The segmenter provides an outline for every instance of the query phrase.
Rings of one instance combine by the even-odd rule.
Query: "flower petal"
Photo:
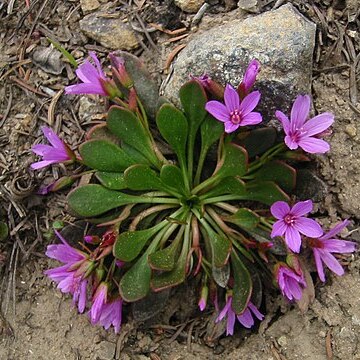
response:
[[[79,313],[83,313],[85,309],[87,297],[86,298],[87,292],[87,280],[85,279],[86,280],[82,280],[79,289],[79,294],[78,305],[78,309]]]
[[[283,236],[288,227],[286,223],[282,220],[279,220],[273,224],[272,229],[271,236],[272,238],[278,236]]]
[[[332,125],[334,121],[334,115],[330,113],[323,113],[316,116],[308,121],[304,124],[303,129],[306,133],[307,136],[312,136],[321,133]]]
[[[341,232],[343,228],[344,228],[349,224],[349,220],[344,220],[344,221],[336,225],[331,229],[329,230],[327,234],[324,234],[321,238],[321,240],[327,240],[331,238],[333,238],[333,236],[335,236],[340,232]]]
[[[219,314],[216,320],[216,322],[218,322],[222,320],[226,315],[230,308],[232,303],[232,298],[229,298],[227,302],[222,310]]]
[[[261,313],[260,312],[252,302],[249,302],[248,305],[249,308],[258,320],[260,320],[260,321],[264,319],[264,315]]]
[[[299,145],[297,141],[295,141],[292,137],[287,135],[284,140],[286,145],[287,145],[290,150],[293,150],[297,149]]]
[[[257,106],[260,99],[261,95],[259,91],[256,91],[252,92],[244,98],[240,105],[240,109],[243,117],[244,117],[251,112]]]
[[[236,320],[234,311],[231,309],[229,309],[227,316],[227,335],[233,335],[234,331],[235,320]]]
[[[242,314],[238,315],[237,316],[238,321],[246,328],[251,328],[254,324],[254,320],[252,315],[249,309],[247,307],[244,312]]]
[[[43,160],[45,161],[41,161],[33,163],[30,166],[32,169],[37,170],[45,167],[49,165],[53,164],[57,162],[56,160]]]
[[[230,114],[226,106],[220,102],[215,100],[213,100],[206,103],[205,108],[210,114],[218,120],[224,122],[230,121]]]
[[[93,60],[97,69],[98,74],[102,77],[105,78],[105,74],[104,73],[100,62],[96,55],[96,53],[92,51],[90,51],[89,54],[90,56]]]
[[[295,229],[306,236],[314,238],[316,238],[320,237],[323,233],[323,231],[321,227],[315,220],[306,218],[305,217],[301,217],[295,220],[294,227]]]
[[[291,296],[297,300],[300,300],[302,296],[302,291],[300,286],[298,282],[294,279],[289,277],[287,282],[287,286],[289,290],[289,292],[293,295]],[[291,300],[290,298],[289,300]]]
[[[85,60],[77,69],[75,72],[77,76],[82,82],[87,83],[93,83],[94,81],[98,81],[99,75],[98,71],[97,70],[94,65],[91,64],[89,60]]]
[[[291,114],[291,124],[292,130],[300,129],[302,127],[306,120],[308,116],[310,109],[310,97],[307,95],[303,96],[299,95],[296,99],[292,107]]]
[[[358,245],[354,242],[342,240],[332,239],[328,239],[330,240],[321,240],[324,245],[324,250],[326,250],[332,253],[351,253],[355,251],[356,249],[356,245]]]
[[[307,200],[305,201],[301,201],[295,204],[291,209],[291,214],[295,216],[300,217],[312,211],[313,207],[313,203],[311,200]]]
[[[47,251],[46,249],[45,255],[50,258],[55,259],[61,262],[66,263],[74,263],[83,260],[84,258],[77,250],[69,246],[61,244],[52,244],[47,246]]]
[[[271,206],[270,210],[272,215],[277,219],[282,219],[287,215],[288,215],[290,211],[290,207],[289,206],[286,202],[282,201],[277,201]]]
[[[320,256],[319,249],[315,248],[313,248],[313,251],[315,263],[319,277],[322,282],[325,282],[325,276],[323,267],[321,258]]]
[[[285,232],[285,241],[289,248],[291,250],[296,253],[299,253],[301,245],[301,240],[300,233],[295,229],[291,226],[288,226]]]
[[[229,84],[227,84],[225,88],[224,95],[224,101],[229,113],[235,110],[240,109],[240,101],[239,96],[236,90]]]
[[[107,94],[104,90],[100,83],[81,83],[79,84],[73,85],[65,87],[65,93],[68,94],[95,94],[105,96],[107,96]]]
[[[328,152],[330,149],[330,145],[325,141],[324,140],[312,137],[303,137],[298,141],[298,145],[305,151],[312,154],[318,153],[322,154]]]
[[[344,270],[338,261],[332,254],[325,250],[321,249],[318,250],[322,260],[327,266],[330,270],[339,276],[341,276],[344,274]]]
[[[66,148],[64,146],[64,144],[60,138],[58,136],[51,128],[44,126],[40,128],[42,129],[44,135],[50,143],[54,148],[62,149]]]
[[[227,133],[231,133],[235,131],[239,128],[240,124],[235,124],[230,121],[226,122],[225,123],[225,132]]]
[[[254,125],[258,124],[262,122],[262,116],[260,113],[256,112],[250,112],[242,118],[242,120],[240,124],[242,126]]]
[[[35,153],[36,155],[43,156],[53,150],[53,147],[49,145],[43,144],[39,144],[32,146],[31,151]]]
[[[290,131],[290,122],[287,116],[282,112],[278,110],[278,111],[275,112],[275,115],[277,118],[281,123],[283,127],[285,134],[288,134]]]

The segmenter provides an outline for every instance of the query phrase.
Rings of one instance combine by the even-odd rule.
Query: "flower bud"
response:
[[[100,243],[101,241],[100,237],[95,235],[87,235],[85,236],[84,237],[84,241],[89,244],[95,245]]]
[[[100,79],[101,84],[107,94],[110,98],[110,99],[114,99],[116,97],[122,98],[122,93],[116,85],[114,81],[113,80],[105,79]]]
[[[195,80],[202,85],[205,90],[207,91],[217,99],[222,99],[224,95],[224,87],[215,81],[211,79],[211,77],[206,74],[204,74],[198,77],[196,77],[190,74],[191,79]]]
[[[116,56],[113,54],[109,54],[110,60],[112,65],[112,69],[113,77],[119,81],[121,85],[127,89],[131,89],[134,85],[133,81],[127,72],[125,66],[125,60],[121,57]]]
[[[200,311],[204,311],[205,307],[206,309],[208,295],[209,291],[208,287],[205,285],[202,287],[200,299],[198,303],[198,304]]]

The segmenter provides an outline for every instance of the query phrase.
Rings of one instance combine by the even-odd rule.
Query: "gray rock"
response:
[[[46,47],[38,46],[32,55],[32,59],[33,63],[39,67],[44,71],[51,74],[57,75],[61,74],[62,71],[65,65],[61,58],[61,53],[57,50],[51,47]]]
[[[255,58],[259,60],[262,66],[255,88],[262,92],[262,97],[257,110],[262,112],[266,121],[272,118],[276,109],[287,112],[296,96],[300,93],[311,93],[312,56],[314,47],[316,26],[297,12],[290,3],[275,10],[243,20],[234,20],[205,32],[192,40],[180,54],[174,65],[174,70],[164,90],[164,95],[178,105],[177,95],[179,88],[188,80],[190,74],[197,76],[206,73],[216,80],[223,84],[229,82],[236,87],[242,79],[245,70],[249,62]]]
[[[130,50],[139,46],[139,43],[134,31],[130,27],[130,26],[118,18],[113,18],[105,17],[103,13],[99,12],[95,12],[84,17],[80,22],[80,29],[89,37],[99,42],[103,46],[110,49]]]
[[[316,176],[312,171],[305,169],[297,170],[297,175],[295,193],[300,200],[304,200],[311,199],[316,202],[322,201],[327,193],[328,193],[328,189],[326,183]]]

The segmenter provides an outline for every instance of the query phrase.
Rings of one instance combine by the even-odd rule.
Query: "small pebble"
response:
[[[357,134],[357,130],[355,126],[351,124],[347,125],[346,125],[345,129],[345,133],[347,134],[351,137],[355,137]]]
[[[278,344],[282,347],[286,347],[287,345],[287,338],[286,336],[282,336],[277,339]]]

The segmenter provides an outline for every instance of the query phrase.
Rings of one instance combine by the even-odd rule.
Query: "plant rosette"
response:
[[[152,293],[177,286],[193,276],[202,280],[199,292],[199,307],[201,311],[207,307],[209,294],[218,312],[217,321],[227,320],[227,334],[233,334],[235,318],[245,327],[252,327],[256,319],[263,320],[260,312],[261,282],[273,277],[285,298],[298,300],[307,284],[298,258],[303,256],[303,241],[313,246],[317,267],[321,270],[320,277],[324,279],[320,258],[330,269],[334,270],[334,259],[330,252],[341,252],[340,242],[333,247],[318,223],[305,215],[312,211],[312,200],[295,203],[290,196],[295,186],[296,172],[288,161],[308,159],[298,147],[313,153],[326,151],[325,141],[316,137],[331,125],[334,116],[326,112],[308,121],[310,97],[299,97],[294,103],[290,121],[281,111],[276,114],[285,127],[285,143],[275,143],[276,132],[273,128],[256,127],[262,120],[261,114],[254,111],[261,97],[260,92],[251,90],[261,65],[254,59],[237,90],[229,85],[224,88],[206,76],[194,77],[180,89],[181,110],[166,101],[159,107],[154,119],[145,112],[148,105],[137,92],[137,85],[128,72],[124,60],[111,55],[113,80],[105,75],[96,56],[92,54],[96,67],[87,61],[76,70],[84,84],[68,87],[68,93],[82,93],[96,83],[96,92],[111,99],[106,122],[90,130],[84,143],[74,152],[61,140],[46,128],[46,135],[53,146],[38,145],[33,151],[43,156],[43,161],[32,168],[64,161],[79,162],[84,168],[84,172],[92,174],[91,184],[77,186],[68,193],[67,201],[72,214],[108,230],[100,235],[86,234],[84,250],[75,250],[57,233],[63,244],[48,246],[47,255],[62,262],[62,267],[46,271],[63,292],[71,294],[81,313],[88,306],[92,323],[120,330],[123,304],[136,302]],[[343,252],[355,251],[354,243],[347,241]],[[63,183],[67,187],[75,182],[78,175]],[[164,154],[160,142],[172,150]],[[225,307],[219,312],[218,301]],[[337,274],[343,273],[336,266]]]

